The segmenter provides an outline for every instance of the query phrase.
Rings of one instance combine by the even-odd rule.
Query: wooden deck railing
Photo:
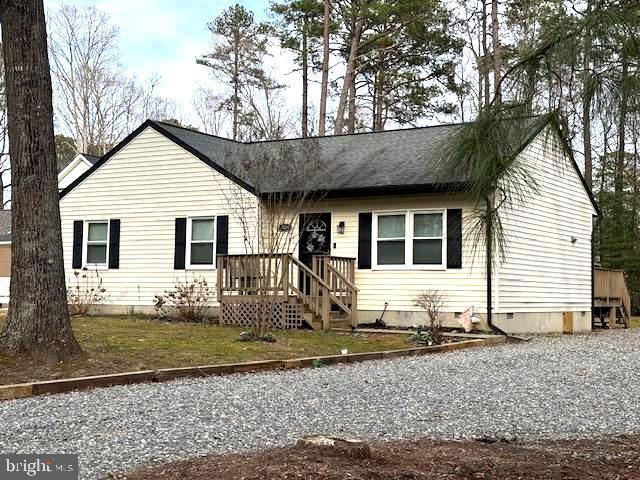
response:
[[[295,296],[314,317],[322,321],[323,329],[328,329],[330,325],[331,304],[335,304],[346,314],[352,325],[356,325],[357,299],[357,289],[353,282],[355,271],[355,259],[324,256],[313,258],[312,269],[290,254],[271,254],[265,253],[245,255],[220,255],[217,259],[217,293],[219,302],[232,301],[233,297],[241,296],[245,297],[250,296],[257,298],[261,296],[280,297],[284,302],[288,302],[291,296]]]
[[[313,270],[319,273],[322,279],[328,283],[331,289],[332,299],[342,310],[346,312],[353,326],[357,325],[357,297],[358,289],[355,285],[355,259],[346,257],[337,257],[325,255],[326,256],[313,256]]]
[[[619,302],[624,309],[624,313],[628,318],[631,314],[631,303],[630,296],[626,284],[623,271],[619,270],[596,268],[594,278],[594,299],[604,301],[608,304]]]

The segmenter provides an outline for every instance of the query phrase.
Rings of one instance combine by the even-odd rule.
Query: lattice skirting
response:
[[[230,300],[226,300],[221,303],[221,324],[226,325],[233,325],[250,327],[259,307],[268,308],[267,306],[262,305],[250,300],[244,300],[241,298]],[[270,328],[279,329],[290,329],[301,328],[304,322],[303,315],[303,305],[299,304],[292,304],[282,301],[274,304],[273,309],[273,313],[270,320]]]

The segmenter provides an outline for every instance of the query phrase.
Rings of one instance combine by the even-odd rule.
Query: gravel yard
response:
[[[427,437],[436,438],[459,438],[476,436],[570,438],[640,433],[640,329],[567,337],[538,338],[528,343],[473,349],[437,355],[295,371],[234,376],[119,387],[0,403],[0,451],[79,453],[82,478],[101,478],[111,471],[122,471],[157,460],[169,460],[203,454],[235,451],[288,444],[305,434],[320,433],[379,440]]]

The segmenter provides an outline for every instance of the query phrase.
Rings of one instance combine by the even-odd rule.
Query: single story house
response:
[[[108,299],[100,308],[113,313],[153,311],[154,296],[174,287],[175,283],[203,277],[218,290],[219,306],[226,322],[242,323],[243,296],[242,283],[249,275],[233,273],[253,254],[264,253],[251,244],[255,236],[265,231],[263,218],[268,194],[290,192],[278,198],[286,203],[298,189],[323,193],[294,211],[299,223],[270,225],[273,232],[298,231],[299,237],[282,251],[287,278],[283,293],[282,316],[295,319],[283,326],[314,322],[329,309],[346,311],[352,321],[363,325],[381,318],[388,325],[406,326],[426,323],[424,312],[414,305],[417,294],[435,288],[445,296],[445,323],[457,325],[456,317],[470,308],[486,317],[487,293],[483,254],[469,230],[476,206],[466,197],[464,178],[440,179],[434,173],[447,141],[457,124],[390,131],[265,142],[241,143],[149,119],[61,192],[60,208],[66,273],[70,282],[74,271],[86,267],[100,276]],[[508,255],[495,266],[491,291],[493,324],[508,332],[562,332],[565,315],[572,315],[572,331],[590,331],[592,322],[592,235],[597,206],[568,147],[552,121],[537,127],[519,150],[519,161],[531,163],[537,176],[538,192],[503,218],[503,227],[509,239]],[[260,166],[267,155],[279,155],[280,174],[274,178],[246,175],[246,165]],[[317,163],[312,175],[299,175],[298,167]]]

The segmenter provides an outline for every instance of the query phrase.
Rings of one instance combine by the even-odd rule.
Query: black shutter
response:
[[[81,219],[74,222],[73,227],[73,243],[72,264],[72,268],[77,269],[82,268],[82,260],[83,238],[83,233],[84,223]]]
[[[187,218],[175,218],[175,240],[174,263],[174,269],[179,270],[185,269],[186,238],[186,232]]]
[[[372,213],[370,212],[359,214],[359,225],[358,248],[358,269],[370,269],[371,267],[372,231]]]
[[[216,244],[216,255],[228,255],[228,216],[223,215],[221,216],[217,216]]]
[[[462,209],[447,209],[447,268],[456,269],[462,268]]]
[[[111,219],[109,227],[109,250],[108,269],[119,269],[119,258],[120,236],[120,219]]]

